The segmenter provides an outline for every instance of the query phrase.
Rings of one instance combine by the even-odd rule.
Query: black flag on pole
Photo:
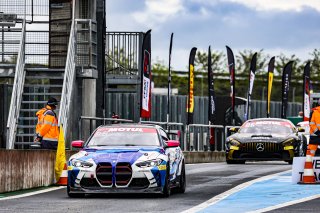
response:
[[[193,47],[190,52],[189,61],[189,78],[188,91],[187,110],[187,125],[192,124],[193,122],[194,103],[194,64],[195,56],[197,48]]]
[[[169,122],[170,112],[170,104],[171,88],[171,61],[172,45],[173,37],[173,33],[171,33],[170,43],[169,50],[169,59],[168,76],[168,88],[167,105],[167,122]]]
[[[212,69],[211,54],[211,48],[209,45],[208,54],[208,98],[209,102],[208,113],[208,118],[211,123],[214,123],[215,119],[215,104],[216,100],[214,88],[214,74]]]
[[[304,79],[303,84],[303,120],[305,121],[309,121],[310,115],[310,61],[309,61],[304,68],[303,79]]]
[[[291,76],[293,61],[289,61],[285,66],[283,70],[282,81],[282,103],[281,118],[285,118],[287,117],[287,113],[288,99],[288,95],[290,87]]]
[[[274,71],[275,57],[272,57],[269,62],[268,67],[268,74],[267,91],[267,117],[270,117],[270,108],[271,96],[273,80]]]
[[[245,117],[247,121],[249,117],[250,107],[250,101],[253,88],[255,76],[256,69],[257,53],[254,53],[253,57],[252,57],[250,66],[249,81],[249,85],[247,95],[246,111],[245,116]]]
[[[144,35],[142,47],[142,60],[141,87],[141,100],[140,117],[145,118],[150,118],[151,116],[151,30],[150,30],[148,31],[147,31],[145,35]]]
[[[230,80],[231,92],[230,94],[231,98],[232,116],[232,125],[235,125],[235,62],[233,53],[231,49],[227,46],[226,45],[227,50],[228,66],[230,74]]]

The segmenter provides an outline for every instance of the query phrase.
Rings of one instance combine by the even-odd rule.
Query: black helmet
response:
[[[51,97],[48,99],[47,105],[52,105],[57,106],[59,101],[58,102],[55,98]]]

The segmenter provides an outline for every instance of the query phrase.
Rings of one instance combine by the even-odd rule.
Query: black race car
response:
[[[305,152],[306,146],[303,146],[303,141],[297,132],[305,130],[302,128],[296,128],[291,121],[285,119],[271,118],[263,118],[261,119],[251,119],[247,121],[239,128],[231,128],[230,130],[237,133],[233,134],[226,139],[226,161],[228,164],[237,163],[245,163],[246,160],[283,160],[291,164],[294,156],[303,156]]]

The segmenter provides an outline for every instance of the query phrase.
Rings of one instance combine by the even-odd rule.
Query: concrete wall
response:
[[[0,193],[8,192],[39,187],[52,185],[55,181],[54,174],[54,169],[56,152],[48,150],[8,150],[0,149]],[[225,152],[184,152],[186,161],[186,163],[194,163],[217,162],[221,162],[225,161]],[[67,151],[67,160],[71,154],[75,153],[75,151]]]

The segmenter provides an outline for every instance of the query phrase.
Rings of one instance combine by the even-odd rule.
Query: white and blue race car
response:
[[[82,148],[80,152],[71,156],[68,162],[68,178],[67,193],[69,197],[82,197],[86,194],[95,193],[125,193],[129,192],[138,193],[161,193],[165,198],[169,196],[172,188],[176,188],[178,192],[184,193],[186,187],[185,166],[183,151],[179,148],[180,142],[175,140],[170,140],[166,132],[160,126],[152,125],[143,125],[135,124],[125,125],[117,124],[119,125],[101,126],[97,128],[85,143],[82,141],[73,141],[72,146],[76,148]]]

